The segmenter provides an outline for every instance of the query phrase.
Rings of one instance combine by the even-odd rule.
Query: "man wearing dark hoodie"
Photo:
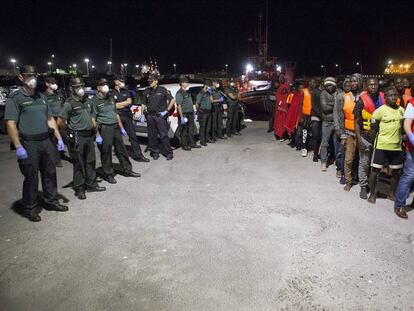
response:
[[[338,142],[333,135],[335,135],[334,114],[335,101],[339,100],[343,100],[343,96],[341,97],[338,93],[336,86],[336,82],[335,78],[331,77],[327,77],[324,81],[325,90],[321,92],[321,99],[322,121],[322,129],[321,152],[321,171],[327,171],[328,155],[328,151],[330,139],[333,137],[334,143],[334,150],[333,154],[336,154],[336,150],[338,149]]]
[[[319,156],[319,150],[321,142],[321,128],[322,116],[320,96],[321,94],[320,85],[320,81],[317,79],[312,79],[309,85],[312,85],[311,96],[312,107],[311,112],[311,124],[312,140],[313,152],[314,150],[313,158],[313,162],[318,162]]]

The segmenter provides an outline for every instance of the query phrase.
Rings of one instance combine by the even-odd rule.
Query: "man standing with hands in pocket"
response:
[[[99,93],[87,102],[92,108],[92,120],[95,128],[97,128],[96,141],[101,153],[101,161],[104,174],[104,179],[108,182],[113,184],[117,183],[114,177],[114,170],[112,166],[112,147],[114,146],[116,155],[119,160],[122,172],[123,175],[129,177],[140,177],[140,174],[133,172],[131,163],[129,160],[127,151],[122,139],[122,136],[127,136],[127,133],[123,127],[122,123],[118,114],[115,102],[108,94],[109,92],[109,88],[107,80],[103,78],[99,80],[97,89]]]

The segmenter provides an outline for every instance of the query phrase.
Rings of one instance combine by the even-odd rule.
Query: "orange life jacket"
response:
[[[304,94],[303,100],[302,111],[303,115],[308,116],[312,115],[311,114],[311,110],[312,106],[311,101],[311,93],[310,93],[308,88],[304,88],[303,91],[303,96]]]
[[[354,123],[354,116],[353,112],[355,105],[355,104],[352,93],[350,92],[344,94],[344,104],[343,108],[345,120],[345,128],[348,130],[354,131],[355,130]]]
[[[411,91],[409,88],[406,88],[403,95],[402,96],[404,103],[404,107],[405,109],[407,105],[410,98],[412,98]]]
[[[360,99],[363,101],[364,107],[362,113],[363,129],[366,131],[370,130],[372,114],[374,113],[375,109],[375,105],[373,101],[369,95],[368,92],[364,92],[360,95]],[[379,94],[381,102],[381,106],[385,104],[385,99],[384,94],[385,93],[381,92]]]

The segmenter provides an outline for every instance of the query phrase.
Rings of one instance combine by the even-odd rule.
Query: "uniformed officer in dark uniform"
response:
[[[187,77],[184,76],[179,79],[180,88],[177,92],[175,97],[179,116],[179,122],[181,129],[181,145],[183,150],[187,151],[191,151],[191,148],[202,148],[195,143],[194,134],[195,127],[194,118],[194,109],[193,102],[191,94],[187,92],[189,86]]]
[[[125,88],[124,79],[121,75],[116,75],[114,82],[115,86],[110,95],[115,101],[118,112],[119,115],[124,128],[128,135],[131,145],[133,153],[132,158],[139,162],[149,162],[149,159],[144,156],[141,149],[135,130],[133,118],[133,115],[130,109],[132,102],[128,89]]]
[[[233,135],[241,135],[237,130],[238,120],[238,106],[239,94],[234,82],[235,81],[231,81],[229,85],[227,80],[224,84],[224,92],[226,96],[227,108],[228,112],[226,126],[226,132],[228,137],[231,137]]]
[[[61,152],[64,148],[64,144],[46,99],[43,95],[36,91],[37,79],[36,69],[31,65],[20,67],[20,73],[18,77],[23,86],[11,94],[6,101],[5,118],[7,125],[8,134],[16,150],[19,166],[24,177],[22,202],[23,206],[22,214],[31,221],[37,222],[41,220],[37,210],[38,200],[38,176],[40,171],[42,180],[43,196],[45,208],[58,211],[67,211],[68,207],[60,204],[57,199],[57,182],[55,160],[55,147],[51,138],[53,133],[58,142],[58,148]]]
[[[62,107],[62,105],[64,101],[62,96],[57,92],[58,86],[54,77],[46,77],[45,80],[46,89],[43,93],[43,94],[47,99],[47,101],[51,110],[52,115],[54,118],[56,122],[60,114]],[[61,156],[60,152],[59,152],[56,147],[56,166],[58,167],[62,167]]]
[[[75,195],[81,200],[86,199],[85,191],[91,192],[100,191],[105,191],[106,187],[99,187],[96,181],[96,167],[95,146],[94,142],[95,138],[95,129],[93,125],[91,113],[91,108],[89,104],[85,103],[84,94],[84,84],[81,78],[77,77],[72,77],[69,82],[71,89],[71,96],[64,104],[58,120],[58,126],[66,132],[68,149],[73,162],[73,187],[75,191]]]
[[[92,107],[92,114],[94,126],[97,128],[96,141],[99,147],[101,154],[101,161],[104,174],[104,179],[108,182],[113,184],[117,182],[114,177],[114,171],[112,165],[112,147],[114,146],[116,155],[119,160],[121,166],[122,174],[128,177],[140,177],[140,174],[132,171],[132,166],[129,160],[127,151],[122,139],[122,136],[127,136],[125,129],[124,129],[117,110],[114,99],[109,96],[109,90],[108,81],[103,78],[99,80],[97,89],[99,93],[85,103]]]
[[[212,117],[211,136],[212,140],[221,139],[226,139],[223,135],[223,106],[224,98],[220,90],[219,91],[220,86],[219,81],[215,80],[212,84]]]
[[[144,91],[142,99],[142,110],[146,114],[148,135],[149,149],[154,160],[158,160],[160,151],[158,146],[157,135],[159,135],[162,143],[167,153],[165,158],[168,160],[173,160],[173,153],[168,135],[168,128],[167,119],[169,115],[169,111],[175,106],[175,100],[167,90],[167,89],[158,85],[158,75],[150,75],[148,79],[149,87]],[[140,120],[143,121],[144,117]]]
[[[212,105],[211,100],[212,102],[211,87],[211,81],[206,80],[202,89],[198,94],[196,98],[196,105],[198,113],[198,119],[200,126],[199,132],[200,142],[201,146],[207,146],[207,142],[209,143],[213,143],[216,141],[210,140],[209,131],[211,127],[211,113]]]

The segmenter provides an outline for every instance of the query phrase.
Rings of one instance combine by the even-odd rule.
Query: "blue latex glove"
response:
[[[140,123],[145,123],[145,116],[146,115],[142,114],[139,120]]]
[[[222,95],[218,100],[218,102],[224,102],[224,98]]]
[[[414,146],[414,133],[409,133],[408,136],[409,142],[412,143],[410,144]]]
[[[168,111],[166,110],[162,112],[160,112],[160,116],[163,117],[167,115],[168,113]]]
[[[28,155],[24,147],[21,146],[16,148],[16,155],[19,160],[24,160],[28,158]]]
[[[62,139],[59,139],[57,145],[58,152],[59,151],[64,151],[64,143]]]
[[[183,125],[186,123],[185,118],[186,117],[181,117],[180,120],[180,124]]]
[[[125,129],[123,128],[121,128],[121,132],[122,136],[123,136],[127,137],[128,135]]]
[[[95,140],[98,145],[101,145],[103,142],[103,140],[101,136],[99,135],[97,135]]]

